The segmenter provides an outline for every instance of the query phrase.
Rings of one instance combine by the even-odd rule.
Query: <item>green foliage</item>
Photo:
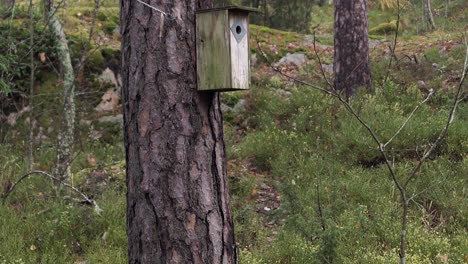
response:
[[[28,77],[30,73],[30,62],[29,55],[30,51],[29,46],[29,28],[27,20],[10,22],[2,20],[0,23],[0,32],[2,32],[2,37],[0,41],[0,99],[12,91],[25,92],[28,86]],[[37,53],[43,52],[52,58],[54,53],[53,42],[41,23],[37,23],[34,28],[36,39],[35,45],[32,50],[32,51],[36,60],[38,58]]]
[[[40,176],[32,176],[20,183],[5,203],[0,205],[0,251],[0,263],[73,263],[79,260],[85,259],[94,263],[127,263],[126,257],[127,239],[125,229],[125,196],[124,177],[114,178],[107,182],[107,187],[94,194],[94,198],[103,210],[101,216],[95,213],[93,207],[76,203],[72,199],[80,197],[75,193],[66,188],[58,190],[52,185],[50,180]],[[4,187],[8,181],[13,182],[20,176],[18,172],[24,171],[27,164],[21,157],[21,152],[17,147],[1,144],[1,153],[10,153],[6,155],[0,154],[0,161],[2,172],[0,176],[0,186]],[[97,161],[106,164],[114,159],[122,160],[122,150],[116,151],[115,147],[103,147],[99,145],[92,146],[86,145],[92,149],[83,149],[87,152],[92,151]],[[84,176],[74,178],[75,182],[80,189],[90,190],[87,184],[93,180],[89,173]],[[45,160],[53,160],[56,155],[50,155],[45,152],[37,153],[39,158],[36,163],[44,164]],[[79,161],[73,168],[74,173],[78,170]],[[109,171],[117,170],[117,167],[104,168]],[[76,158],[80,161],[85,154],[82,154]]]
[[[281,210],[277,213],[285,217],[284,233],[290,234],[288,238],[281,236],[276,239],[281,248],[271,247],[276,254],[273,259],[264,251],[251,255],[247,254],[247,263],[275,263],[274,259],[280,259],[279,263],[315,263],[303,259],[307,251],[299,251],[289,248],[284,244],[296,245],[298,237],[311,245],[310,257],[322,263],[386,263],[391,259],[396,259],[399,244],[400,212],[398,194],[374,142],[365,129],[343,108],[332,99],[303,87],[298,87],[287,101],[281,98],[273,88],[258,88],[252,91],[252,112],[247,119],[252,129],[246,136],[235,152],[236,157],[249,159],[258,168],[268,171],[281,182],[280,189],[283,196]],[[422,221],[411,220],[411,248],[408,258],[415,263],[425,263],[437,260],[441,256],[447,255],[454,260],[460,260],[465,256],[461,252],[459,235],[466,227],[466,195],[463,190],[467,166],[465,160],[468,152],[466,123],[467,109],[466,104],[462,103],[446,141],[439,147],[407,191],[415,195],[409,219],[426,219]],[[387,147],[401,181],[406,177],[424,148],[437,137],[447,121],[450,98],[443,91],[433,96],[427,104],[421,106],[415,115]],[[384,142],[390,139],[425,95],[414,85],[404,86],[388,81],[383,87],[377,87],[374,95],[362,95],[352,100],[351,104]],[[274,81],[266,85],[279,87]],[[318,196],[321,210],[319,214]],[[366,248],[362,252],[356,248]],[[419,206],[428,209],[418,210]]]
[[[108,34],[113,34],[115,30],[118,26],[118,24],[112,21],[110,21],[106,23],[103,29],[104,29],[104,32]]]
[[[279,77],[255,72],[252,92],[224,93],[221,101],[231,108],[242,99],[246,99],[246,112],[225,115],[225,140],[229,163],[231,202],[241,263],[386,263],[398,261],[398,254],[401,210],[397,191],[375,145],[365,129],[336,101],[306,87],[294,86]],[[93,263],[126,263],[125,204],[125,164],[120,125],[93,121],[91,125],[77,124],[77,153],[72,166],[73,184],[93,197],[104,211],[102,215],[96,215],[91,207],[74,203],[75,194],[66,189],[58,192],[47,178],[35,177],[23,181],[0,209],[0,263],[76,263],[82,261]],[[420,19],[410,8],[402,10],[402,33],[399,45],[409,56],[414,53],[418,62],[401,56],[388,81],[382,85],[389,59],[377,48],[373,53],[373,74],[375,93],[371,95],[362,94],[351,100],[351,104],[374,129],[383,141],[389,140],[431,87],[437,92],[416,114],[387,148],[400,180],[404,179],[428,145],[437,137],[446,121],[454,85],[458,80],[460,63],[464,58],[465,47],[455,41],[448,43],[444,39],[457,40],[462,34],[435,32],[416,40],[416,45],[407,47],[405,43],[417,29]],[[468,250],[468,197],[466,192],[468,164],[468,104],[463,100],[447,136],[409,186],[408,193],[411,197],[408,236],[408,263],[438,263],[446,256],[449,263],[465,263]],[[6,32],[0,40],[0,100],[11,88],[12,94],[26,88],[29,74],[27,8],[21,4],[11,25],[5,21],[0,22],[0,32]],[[54,95],[37,97],[36,116],[39,128],[52,130],[35,150],[36,167],[50,171],[55,162],[55,141],[58,123],[60,82],[52,69],[36,61],[41,67],[36,77],[40,92]],[[26,168],[27,139],[29,123],[22,117],[12,129],[0,124],[0,188],[17,179]],[[73,59],[78,61],[88,37],[86,30],[71,30],[88,24],[93,10],[86,1],[70,5],[64,18]],[[267,14],[275,18],[273,22],[256,17],[257,22],[275,23],[282,28],[307,31],[307,21],[293,22],[308,15],[303,1],[270,1]],[[276,61],[290,51],[285,45],[305,41],[302,35],[253,25],[250,34],[261,43],[274,43],[276,48],[264,50],[272,61]],[[84,79],[100,72],[105,65],[120,64],[118,40],[112,39],[107,43],[90,43]],[[87,79],[81,87],[78,99],[80,120],[96,120],[99,116],[85,110],[94,108],[101,99],[99,95],[89,95],[106,88]],[[317,42],[332,45],[333,7],[314,7],[308,20],[313,25],[319,25]],[[118,24],[118,1],[103,2],[103,9],[99,12],[96,33],[113,34]],[[263,181],[274,188],[281,199],[281,206],[267,214],[258,214],[259,199],[255,194]],[[449,9],[450,19],[436,14],[436,23],[450,30],[456,29],[466,16],[466,3],[454,0]],[[54,66],[58,66],[47,30],[38,22],[36,26],[37,45],[33,52],[37,60],[39,52],[45,52]],[[369,11],[370,28],[391,24],[396,10],[382,11],[375,8]],[[321,84],[316,68],[311,67],[313,83]],[[443,1],[435,1],[435,14],[442,11]],[[94,175],[103,171],[107,173],[105,179],[99,182]],[[385,26],[375,37],[390,33]],[[244,6],[252,1],[231,1]],[[417,80],[424,80],[426,87],[417,86]],[[295,4],[297,8],[290,13],[286,10]],[[294,51],[304,52],[305,48],[300,45]],[[291,96],[284,96],[284,90],[291,92]],[[90,164],[89,157],[94,157],[95,163]]]
[[[385,23],[380,24],[375,27],[369,29],[369,34],[374,35],[378,35],[394,33],[395,32],[397,28],[396,23],[397,22],[396,20],[392,20],[392,21]]]
[[[278,0],[272,0],[270,4],[271,6],[271,14],[269,18],[269,26],[288,30],[293,30],[299,32],[309,32],[309,27],[311,19],[311,11],[315,1],[305,0],[292,0],[288,1]]]

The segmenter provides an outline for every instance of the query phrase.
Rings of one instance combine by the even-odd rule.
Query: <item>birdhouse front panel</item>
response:
[[[197,73],[198,91],[228,91],[249,89],[250,84],[249,53],[249,31],[248,14],[256,9],[231,6],[197,11],[196,18]]]
[[[230,34],[230,38],[231,50],[230,50],[232,78],[232,86],[238,89],[249,89],[250,76],[249,57],[249,48],[248,41],[249,37],[248,30],[248,17],[245,13],[237,12],[232,11],[229,15]]]
[[[229,36],[225,26],[228,24],[228,14],[227,10],[220,10],[220,11],[201,13],[197,14],[197,24],[196,28],[197,38],[196,44],[197,48],[197,72],[198,90],[216,90],[231,87],[231,69]]]

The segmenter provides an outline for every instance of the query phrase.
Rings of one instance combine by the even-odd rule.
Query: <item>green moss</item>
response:
[[[382,23],[377,26],[370,29],[369,32],[370,35],[379,35],[392,33],[396,31],[397,27],[397,22],[396,20],[392,20],[392,21],[384,23]]]
[[[233,92],[229,93],[222,93],[222,101],[227,105],[231,107],[234,107],[240,100],[243,96],[244,94],[241,92]]]
[[[321,44],[326,45],[332,46],[334,45],[334,41],[333,38],[317,38],[317,42]]]
[[[103,27],[104,32],[106,32],[108,34],[113,34],[115,29],[119,26],[113,21],[110,21],[106,23]]]
[[[85,67],[87,71],[91,72],[95,72],[103,69],[104,67],[104,59],[100,51],[94,51],[90,53],[86,61]]]
[[[101,11],[99,11],[97,17],[97,19],[104,22],[105,20],[106,22],[108,18],[105,12]]]
[[[381,40],[386,38],[385,37],[381,35],[375,35],[369,34],[368,38],[369,36],[369,39]]]

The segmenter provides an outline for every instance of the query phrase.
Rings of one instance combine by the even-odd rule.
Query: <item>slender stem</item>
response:
[[[33,50],[30,54],[30,85],[29,104],[30,108],[29,117],[29,152],[28,167],[30,171],[33,170],[34,165],[34,155],[33,151],[34,147],[34,131],[33,133],[34,128],[33,115],[34,109],[33,105],[34,97],[34,83],[35,75],[34,54]],[[33,5],[33,1],[31,0],[29,2],[29,20],[30,26],[30,47],[34,47],[34,28]]]
[[[80,74],[82,69],[83,69],[85,62],[88,57],[89,48],[91,44],[93,38],[95,25],[96,23],[97,17],[100,7],[100,0],[95,0],[95,5],[89,33],[88,37],[88,41],[86,43],[83,47],[82,51],[82,55],[79,62],[77,67],[76,68],[75,78]]]
[[[323,68],[322,62],[320,57],[316,48],[316,35],[314,30],[313,35],[313,43],[314,53],[318,61],[320,70],[321,70],[322,75],[325,80],[327,84],[330,89],[333,89],[333,85],[331,83],[328,79]]]
[[[447,20],[448,16],[448,12],[450,1],[451,0],[446,0],[445,3],[445,17]]]
[[[402,225],[400,239],[400,253],[399,251],[400,259],[400,264],[405,264],[406,262],[406,247],[407,229],[408,201],[406,197],[406,193],[401,194],[402,210],[402,217],[401,222],[402,220]]]
[[[326,229],[326,227],[325,220],[322,208],[320,192],[321,187],[321,183],[320,178],[318,174],[316,174],[316,190],[317,208],[319,216],[322,229],[324,232]]]
[[[388,66],[387,65],[387,70],[386,75],[384,79],[384,83],[386,83],[389,77],[390,73],[390,71],[393,59],[396,55],[395,53],[396,51],[397,42],[398,38],[401,15],[401,9],[400,2],[401,1],[397,0],[397,14],[396,29],[393,43],[393,47],[389,48],[391,49],[391,54]]]
[[[400,133],[410,120],[418,109],[429,100],[431,96],[435,93],[435,91],[431,89],[430,93],[427,96],[423,101],[418,104],[410,114],[405,121],[398,130],[384,145],[384,147],[391,143],[392,140]]]
[[[431,0],[426,0],[426,7],[427,17],[430,27],[431,25],[431,30],[437,29],[436,28],[435,22],[434,20],[431,5]]]

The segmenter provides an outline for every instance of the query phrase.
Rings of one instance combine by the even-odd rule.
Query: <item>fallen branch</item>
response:
[[[98,205],[95,200],[91,199],[85,194],[75,187],[65,182],[64,182],[48,173],[43,171],[32,171],[22,176],[13,184],[7,189],[2,198],[3,199],[3,203],[5,203],[9,195],[15,188],[18,184],[29,177],[33,175],[41,175],[51,179],[57,182],[62,185],[71,189],[79,194],[83,197],[83,200],[79,202],[89,204],[94,206],[94,209],[97,214],[99,214],[103,211]]]

